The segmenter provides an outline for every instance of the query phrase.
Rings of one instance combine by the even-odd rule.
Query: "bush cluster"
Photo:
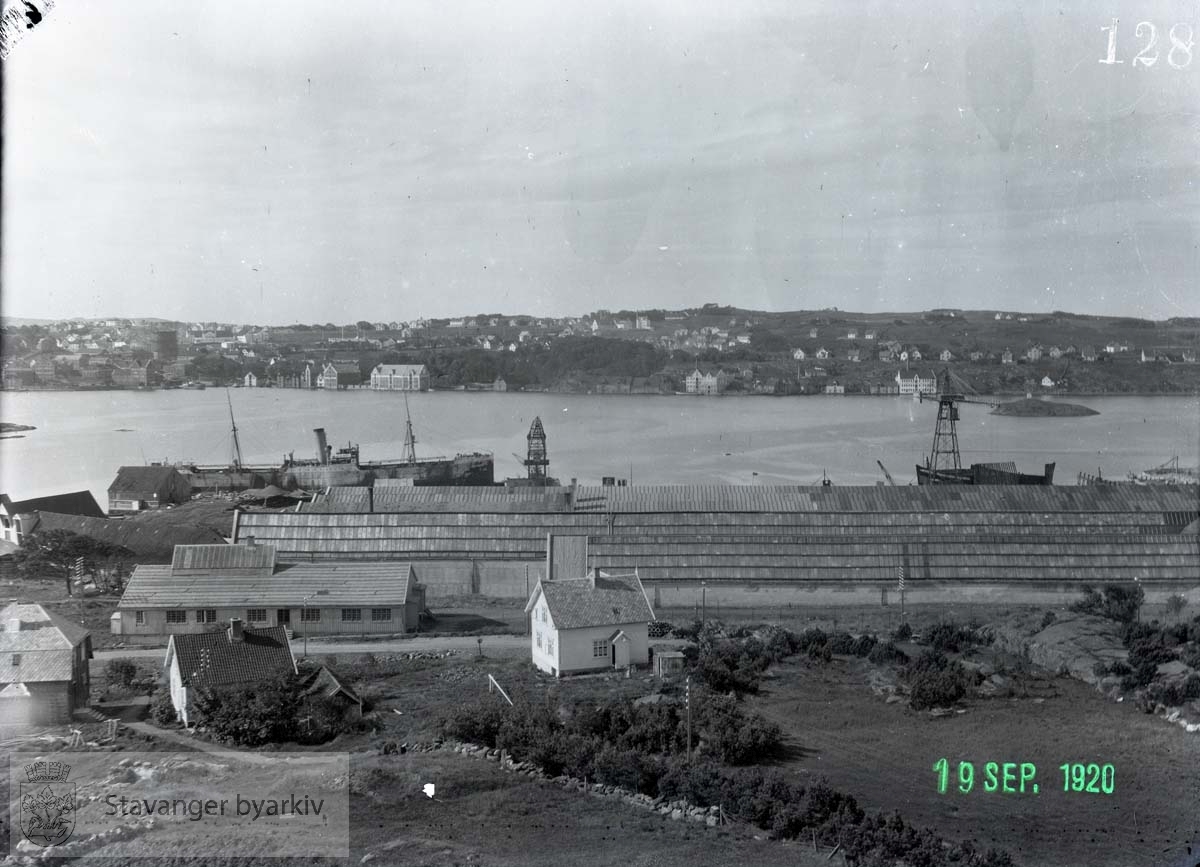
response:
[[[208,730],[217,738],[240,746],[253,747],[295,740],[310,743],[321,743],[358,725],[346,709],[317,696],[303,696],[296,676],[289,675],[274,681],[243,686],[200,689],[194,702],[194,718],[197,726]]]
[[[123,658],[114,658],[106,663],[104,669],[106,679],[109,684],[124,687],[130,687],[136,679],[138,674],[137,665],[132,660]]]
[[[935,650],[942,652],[959,652],[962,648],[974,645],[990,644],[993,637],[987,629],[976,624],[960,625],[952,621],[943,621],[932,627],[927,636],[927,642]]]
[[[839,844],[850,860],[860,865],[889,865],[899,861],[933,867],[1012,867],[1009,855],[997,851],[979,852],[969,843],[950,844],[927,830],[910,827],[898,816],[868,816],[851,796],[835,791],[822,779],[804,785],[791,782],[780,770],[754,767],[728,767],[704,758],[690,762],[681,754],[683,742],[674,708],[663,704],[643,707],[612,699],[594,708],[579,708],[565,721],[552,704],[533,705],[523,699],[511,708],[496,700],[460,709],[442,725],[447,735],[461,737],[467,719],[494,719],[494,714],[481,712],[487,704],[499,709],[500,721],[487,738],[475,742],[507,748],[516,759],[533,761],[549,774],[562,773],[670,799],[682,799],[701,807],[721,806],[729,815],[785,838],[813,839],[825,845]],[[713,717],[728,718],[720,730],[734,733],[746,727],[735,699],[707,694],[698,708],[711,725]]]
[[[1109,584],[1099,590],[1088,585],[1083,588],[1084,595],[1082,599],[1070,605],[1071,610],[1091,614],[1124,623],[1131,623],[1136,618],[1144,599],[1144,592],[1139,583],[1131,586]]]
[[[951,706],[965,696],[968,684],[968,674],[960,662],[950,660],[938,650],[928,650],[904,667],[902,675],[909,683],[911,691],[910,705],[914,710]]]
[[[1056,615],[1054,611],[1047,610],[1044,615],[1041,622],[1041,628],[1045,629],[1051,625],[1056,621]]]
[[[681,703],[663,703],[639,706],[623,699],[610,699],[596,706],[580,705],[564,716],[553,703],[536,704],[523,699],[511,707],[492,700],[461,707],[441,723],[445,735],[508,750],[515,755],[530,759],[550,773],[568,772],[579,777],[596,777],[598,768],[622,773],[622,780],[641,779],[648,772],[642,757],[685,754],[687,749],[686,709]],[[693,751],[730,765],[746,765],[770,756],[779,748],[782,735],[779,727],[759,715],[745,712],[735,698],[703,690],[692,690]]]
[[[913,633],[911,625],[904,621],[893,633],[892,638],[894,642],[902,642],[911,640]]]
[[[877,665],[896,664],[905,664],[909,658],[891,641],[876,644],[869,652],[867,658],[872,663]]]
[[[174,724],[177,720],[178,716],[168,691],[162,690],[154,695],[150,705],[149,712],[152,719],[158,726],[166,726]]]

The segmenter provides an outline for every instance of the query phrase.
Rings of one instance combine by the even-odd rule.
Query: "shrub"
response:
[[[109,684],[125,687],[131,686],[137,677],[138,671],[136,664],[131,659],[115,658],[106,663],[104,669],[106,679]]]
[[[159,726],[168,726],[178,721],[178,715],[174,706],[169,692],[164,689],[155,694],[150,704],[149,711],[152,720]]]
[[[875,644],[869,652],[867,657],[870,662],[877,665],[883,665],[895,663],[902,664],[909,658],[890,641]]]
[[[828,646],[831,652],[835,654],[848,655],[852,653],[855,639],[849,632],[842,632],[836,634],[829,639]]]
[[[873,635],[863,634],[854,640],[850,652],[857,657],[868,657],[878,643],[877,639]]]
[[[806,630],[797,637],[796,646],[797,651],[806,653],[815,645],[824,645],[829,641],[829,636],[822,630],[818,628],[805,629]]]
[[[1133,668],[1130,673],[1123,677],[1121,685],[1123,689],[1130,690],[1145,686],[1151,683],[1157,675],[1157,663],[1150,661],[1145,661]]]
[[[1200,645],[1193,645],[1185,648],[1180,658],[1187,665],[1192,668],[1200,669]]]
[[[918,673],[911,680],[911,689],[910,706],[917,711],[935,707],[944,707],[952,705],[964,697],[966,690],[966,674],[960,663],[955,662],[944,670],[929,670]]]
[[[704,752],[713,755],[725,764],[744,765],[766,758],[779,747],[782,739],[782,733],[779,727],[757,714],[746,715],[736,700],[725,696],[707,695],[699,702],[700,733],[705,743]]]
[[[300,703],[300,696],[294,675],[276,681],[235,688],[201,689],[197,695],[195,706],[197,724],[210,730],[218,738],[242,746],[254,747],[293,739],[297,731],[297,713]]]
[[[1200,699],[1200,675],[1196,674],[1192,674],[1186,680],[1183,685],[1183,697],[1188,700],[1195,699]]]
[[[912,637],[913,631],[911,625],[906,622],[904,622],[895,630],[892,637],[895,642],[909,641]]]
[[[1150,638],[1137,641],[1129,649],[1129,663],[1136,668],[1144,662],[1156,664],[1172,661],[1176,658],[1173,650],[1161,644],[1161,636],[1156,638]]]
[[[1046,611],[1041,622],[1041,628],[1045,629],[1051,625],[1056,621],[1056,615],[1054,611]]]
[[[697,640],[703,627],[702,621],[696,620],[690,624],[682,625],[674,628],[671,633],[676,638],[691,640]]]
[[[1084,597],[1070,606],[1071,610],[1092,614],[1125,623],[1134,621],[1144,600],[1144,592],[1140,584],[1126,585],[1109,584],[1099,591],[1089,586],[1083,587]]]
[[[832,661],[833,652],[829,643],[823,644],[814,644],[810,645],[807,651],[808,658],[815,661],[827,663]]]
[[[1179,617],[1187,606],[1188,602],[1184,595],[1177,593],[1169,596],[1166,602],[1166,611],[1173,617]]]
[[[950,665],[950,661],[945,654],[937,650],[931,649],[925,651],[918,657],[907,664],[902,672],[902,676],[909,679],[924,673],[945,671]]]
[[[492,697],[486,700],[479,700],[457,706],[451,716],[442,720],[440,724],[440,729],[443,736],[477,744],[495,747],[503,719],[504,706],[498,697]]]

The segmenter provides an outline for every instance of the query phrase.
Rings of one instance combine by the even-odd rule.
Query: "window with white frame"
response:
[[[135,613],[135,625],[140,626],[145,626],[145,612],[141,610],[137,610]]]
[[[593,658],[606,658],[608,655],[608,642],[602,639],[593,641]]]
[[[267,616],[266,609],[261,608],[247,609],[247,621],[259,623],[267,622]]]
[[[200,609],[196,611],[196,623],[215,623],[217,618],[215,609]]]
[[[550,655],[554,653],[555,645],[553,638],[547,638],[547,651]]]
[[[539,629],[536,633],[535,639],[537,648],[540,649],[543,647],[543,638],[542,633]]]
[[[183,610],[168,610],[166,613],[166,623],[171,624],[183,624],[187,622],[187,613]]]
[[[306,608],[301,608],[301,622],[319,622],[321,619],[321,609],[317,608]]]
[[[371,618],[373,622],[390,622],[392,619],[392,608],[371,608]]]
[[[341,618],[342,622],[360,622],[362,619],[362,610],[359,608],[343,608],[341,611]]]

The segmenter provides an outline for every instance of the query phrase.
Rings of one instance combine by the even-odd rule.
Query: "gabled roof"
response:
[[[0,668],[0,684],[69,681],[73,676],[74,648],[88,639],[89,631],[36,604],[12,603],[0,611]],[[11,627],[19,621],[19,630]],[[14,665],[14,655],[19,661]]]
[[[247,544],[230,545],[226,544],[207,544],[203,545],[177,545],[174,550],[171,568],[173,576],[210,571],[235,571],[239,574],[250,572],[269,576],[275,569],[275,548],[269,545]]]
[[[84,490],[13,502],[7,495],[0,494],[0,501],[9,515],[38,511],[47,511],[51,512],[101,518],[107,517],[89,490]]]
[[[300,687],[304,695],[314,695],[329,699],[333,698],[339,694],[351,702],[361,706],[362,701],[355,691],[339,677],[336,673],[326,666],[322,665],[315,670],[303,676],[300,683]]]
[[[417,375],[426,373],[428,368],[423,364],[383,364],[381,363],[374,368],[374,372],[384,375]]]
[[[178,664],[182,682],[189,686],[222,686],[257,682],[296,672],[295,664],[284,626],[260,628],[243,627],[242,640],[233,640],[228,629],[202,633],[171,635],[164,666],[170,667],[173,662]]]
[[[172,477],[179,474],[173,466],[124,466],[119,469],[116,477],[107,490],[111,493],[121,493],[125,492],[134,493],[146,491],[157,491],[170,484]]]
[[[654,619],[654,614],[637,574],[615,575],[594,572],[591,576],[579,579],[540,581],[526,607],[527,612],[531,610],[539,593],[545,598],[554,625],[558,630],[648,622]]]
[[[143,565],[136,567],[118,607],[122,610],[198,607],[221,608],[265,607],[301,607],[308,596],[310,607],[390,607],[402,605],[408,600],[415,581],[410,563],[394,562],[380,563],[368,562],[303,564],[285,566],[268,575],[231,574],[219,570],[173,575],[171,567]]]

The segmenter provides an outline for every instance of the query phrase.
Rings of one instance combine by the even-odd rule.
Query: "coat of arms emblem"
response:
[[[73,831],[75,822],[76,784],[67,782],[71,767],[59,761],[37,761],[24,766],[28,780],[21,783],[21,808],[20,825],[22,833],[31,843],[44,848],[65,843]]]

